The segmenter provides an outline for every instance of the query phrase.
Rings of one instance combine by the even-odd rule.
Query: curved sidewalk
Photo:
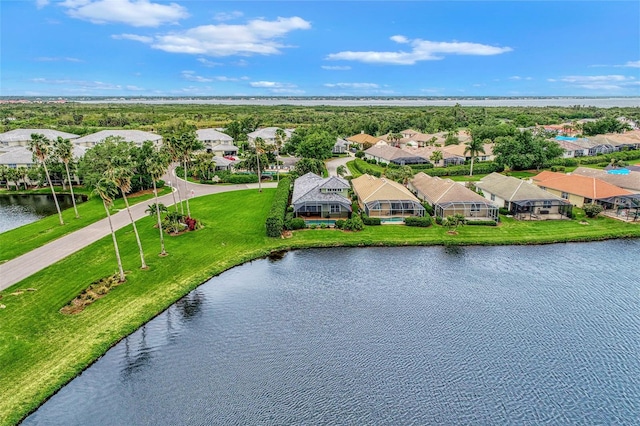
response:
[[[76,252],[98,240],[110,234],[110,231],[107,218],[105,218],[35,249],[23,255],[8,261],[0,265],[0,291],[5,289]],[[187,183],[187,192],[190,198],[236,190],[257,189],[259,184],[245,184],[218,186]],[[131,224],[126,209],[111,216],[114,229],[118,230]],[[142,202],[130,207],[133,217],[136,221],[146,216],[147,203]],[[168,206],[173,205],[173,198],[171,194],[160,196],[158,201]],[[185,181],[178,179],[175,183],[180,186],[181,195],[185,188]],[[277,183],[262,183],[263,188],[274,188]],[[170,180],[175,180],[174,174]]]

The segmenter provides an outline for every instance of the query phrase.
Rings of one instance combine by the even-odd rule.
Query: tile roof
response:
[[[309,201],[319,201],[339,203],[345,206],[351,206],[350,200],[342,195],[334,192],[325,193],[320,190],[322,187],[329,188],[349,188],[350,186],[348,182],[342,178],[333,176],[328,178],[323,178],[313,173],[309,172],[295,180],[292,198],[292,204],[297,204]]]
[[[364,133],[360,133],[347,138],[346,139],[347,141],[354,142],[359,144],[364,143],[369,143],[374,144],[378,142],[383,139],[381,139]]]
[[[410,200],[419,203],[419,200],[404,186],[394,181],[389,180],[385,178],[378,178],[365,174],[351,181],[355,191],[362,202],[367,203],[378,200]]]
[[[549,192],[545,191],[537,186],[520,179],[493,172],[476,183],[476,187],[481,189],[486,192],[491,193],[507,201],[511,202],[541,200],[558,200],[569,205],[569,202]]]
[[[546,171],[544,171],[539,174],[531,178],[538,186],[552,189],[592,199],[605,199],[618,196],[632,195],[634,193],[593,177],[576,174],[566,175],[568,174]]]
[[[137,144],[141,144],[146,141],[158,142],[162,140],[162,136],[154,133],[137,130],[105,130],[84,136],[73,141],[74,143],[81,144],[95,144],[103,142],[108,137],[119,137],[128,142],[132,142]]]
[[[276,131],[280,128],[276,127],[265,127],[267,128],[262,128],[255,131],[247,134],[248,137],[254,139],[258,137],[265,139],[275,139]],[[292,134],[292,129],[281,129],[286,133],[286,138],[290,138]]]
[[[414,188],[425,196],[430,203],[434,204],[454,202],[472,202],[486,204],[491,204],[483,196],[467,188],[462,184],[455,182],[450,179],[442,179],[439,177],[432,177],[422,172],[418,172],[411,181]]]
[[[389,161],[399,160],[405,158],[413,158],[417,157],[428,160],[428,157],[414,153],[408,150],[395,147],[385,144],[377,144],[364,151],[367,154]]]
[[[6,143],[4,144],[31,141],[31,134],[43,134],[48,139],[55,140],[59,137],[72,140],[77,138],[80,136],[73,134],[50,129],[17,129],[6,132],[0,134],[0,143]]]
[[[214,141],[229,142],[233,142],[233,138],[230,136],[224,133],[212,128],[208,128],[206,129],[202,129],[196,130],[196,134],[199,141]]]

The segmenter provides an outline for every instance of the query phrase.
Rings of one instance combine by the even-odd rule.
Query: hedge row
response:
[[[556,159],[551,162],[552,165],[556,165],[569,167],[573,167],[581,165],[608,164],[613,160],[626,161],[640,159],[640,150],[626,150],[602,155],[571,158],[562,158]]]
[[[283,230],[285,214],[288,205],[291,188],[291,182],[290,178],[282,178],[279,183],[272,204],[271,208],[265,223],[267,236],[272,237],[280,237]]]
[[[353,164],[356,170],[357,170],[362,174],[368,174],[376,177],[380,177],[381,176],[381,172],[380,171],[375,169],[369,165],[366,161],[358,159],[354,160]]]
[[[443,167],[429,169],[425,169],[423,172],[431,176],[460,176],[469,175],[470,171],[470,165]],[[474,174],[488,174],[494,172],[502,172],[505,168],[494,162],[482,162],[480,163],[475,163],[473,170]]]
[[[404,220],[406,226],[424,227],[428,227],[431,226],[431,219],[428,215],[423,217],[406,217]]]
[[[497,222],[492,220],[468,220],[467,222],[466,220],[466,225],[477,226],[497,226]]]
[[[364,224],[365,225],[374,226],[381,225],[381,219],[379,218],[372,218],[367,215],[363,213],[362,216],[362,220]]]

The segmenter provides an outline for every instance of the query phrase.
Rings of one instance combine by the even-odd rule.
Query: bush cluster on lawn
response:
[[[428,215],[423,217],[406,217],[404,220],[406,226],[423,227],[428,227],[432,225],[431,219]]]
[[[342,229],[350,231],[359,231],[364,229],[364,224],[361,218],[357,215],[353,215],[352,218],[345,220],[337,220],[335,223],[335,228]]]
[[[285,214],[288,205],[291,188],[291,182],[289,178],[283,178],[279,183],[272,204],[271,208],[265,223],[267,236],[272,237],[279,237],[283,231],[284,225]]]
[[[583,207],[584,212],[587,217],[592,218],[596,216],[603,211],[603,207],[600,205],[594,203],[590,203],[588,204],[584,204]]]
[[[356,170],[362,174],[368,174],[376,177],[380,177],[382,173],[378,170],[370,166],[365,160],[357,159],[353,161],[353,166],[354,166]]]
[[[284,224],[284,228],[287,230],[297,230],[306,228],[306,222],[301,218],[292,218],[290,219],[286,219]]]
[[[474,226],[497,226],[497,222],[492,220],[470,220],[466,222],[467,225]]]
[[[362,214],[362,220],[364,224],[364,225],[373,226],[381,225],[381,221],[380,218],[372,218],[367,215],[363,213]]]

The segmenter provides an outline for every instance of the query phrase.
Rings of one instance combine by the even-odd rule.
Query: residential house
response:
[[[393,163],[401,166],[415,164],[426,164],[430,162],[429,159],[400,148],[393,147],[381,142],[364,151],[365,154],[364,158],[369,159],[373,159],[380,163]]]
[[[464,158],[466,162],[471,160],[471,156],[469,152],[465,152],[467,149],[466,143],[462,143],[455,145],[449,145],[442,148],[443,152],[447,152],[453,155]],[[494,143],[483,144],[484,153],[478,153],[474,162],[493,161],[495,158],[495,154],[494,156],[493,151]]]
[[[597,138],[591,137],[587,138],[581,138],[571,141],[573,143],[589,151],[587,155],[592,156],[603,154],[607,154],[616,151],[617,149],[611,142],[603,138]]]
[[[350,146],[349,142],[343,139],[339,138],[337,138],[336,142],[333,147],[332,152],[334,154],[343,154],[348,152]]]
[[[79,136],[74,134],[48,129],[16,129],[4,133],[0,133],[0,147],[27,146],[31,140],[31,134],[41,134],[51,141],[55,141],[59,137],[71,140],[77,139]]]
[[[351,181],[354,191],[357,196],[359,205],[361,210],[370,217],[376,217],[381,219],[383,223],[388,222],[394,223],[403,222],[405,217],[416,216],[424,216],[425,210],[418,199],[404,186],[396,182],[383,178],[378,178],[365,174]]]
[[[264,142],[265,145],[271,145],[275,146],[279,149],[288,141],[291,137],[294,129],[283,129],[276,127],[266,127],[247,134],[248,142],[250,146],[255,147],[255,140],[260,137]],[[284,134],[284,137],[281,141],[277,136],[278,130],[283,130]]]
[[[345,179],[335,176],[323,178],[311,172],[302,176],[295,180],[292,197],[292,203],[294,210],[294,214],[299,217],[304,217],[310,219],[333,219],[346,218],[350,217],[351,211],[351,202],[348,196],[350,185]]]
[[[439,177],[433,177],[419,171],[415,176],[408,184],[408,189],[415,193],[418,198],[431,204],[434,208],[434,216],[444,218],[458,214],[462,214],[468,220],[498,220],[498,208],[494,203],[489,201],[479,194],[467,188],[461,183],[455,182],[450,179],[442,179]]]
[[[375,137],[363,132],[362,133],[354,135],[345,139],[353,145],[357,145],[360,150],[365,149],[376,144],[382,140],[381,138]]]
[[[108,137],[119,138],[127,142],[133,143],[138,146],[142,146],[144,142],[151,141],[154,145],[158,145],[162,143],[162,136],[155,133],[137,130],[104,130],[81,137],[72,141],[76,145],[88,147],[92,147],[104,142]]]
[[[569,201],[544,190],[533,184],[526,181],[494,172],[486,176],[475,184],[477,188],[481,189],[485,197],[500,207],[506,208],[516,219],[526,220],[560,219],[571,216],[572,205]]]
[[[442,159],[435,163],[433,162],[434,166],[439,166],[443,167],[457,165],[462,165],[466,162],[464,156],[460,156],[452,153],[446,150],[441,147],[431,146],[426,146],[417,148],[409,147],[405,148],[405,152],[406,151],[420,157],[426,158],[433,163],[432,156],[435,151],[440,151],[442,154]]]
[[[573,158],[582,157],[588,155],[589,149],[575,143],[573,141],[578,139],[576,138],[563,137],[559,136],[561,137],[556,137],[553,141],[557,143],[563,150],[563,158]]]
[[[571,173],[586,176],[596,178],[616,186],[620,188],[625,189],[634,193],[640,193],[640,170],[636,171],[631,170],[628,168],[611,168],[608,170],[603,170],[584,167],[579,167]]]
[[[238,148],[232,144],[234,141],[232,137],[216,129],[210,128],[205,129],[200,129],[196,131],[197,139],[203,143],[207,152],[210,152],[217,156],[224,156],[237,155]]]
[[[570,202],[574,206],[581,208],[586,204],[594,203],[599,204],[606,209],[610,209],[628,205],[636,199],[640,201],[640,194],[636,194],[596,178],[577,174],[568,174],[546,171],[544,171],[533,177],[532,181],[539,187]]]

